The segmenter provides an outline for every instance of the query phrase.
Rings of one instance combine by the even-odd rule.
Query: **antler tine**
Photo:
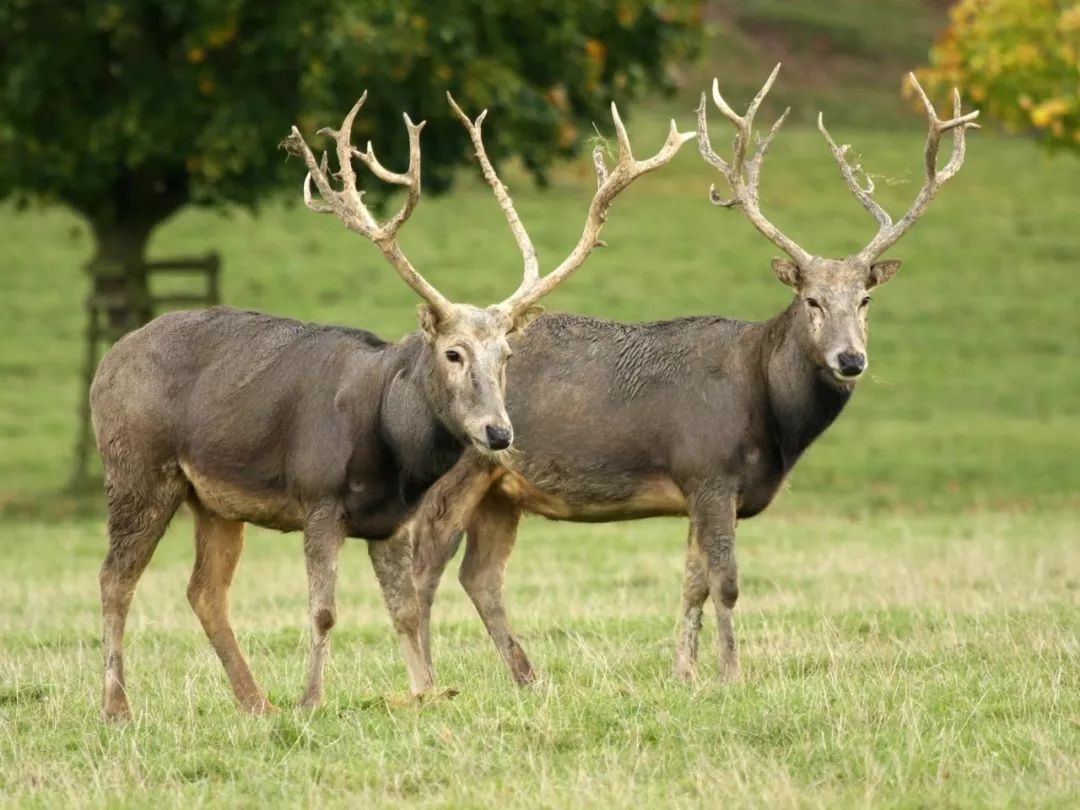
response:
[[[389,170],[382,166],[375,156],[372,144],[369,140],[363,153],[353,147],[352,154],[363,162],[376,177],[385,182],[406,187],[406,197],[399,211],[382,228],[387,237],[392,237],[411,214],[418,203],[421,193],[421,168],[420,135],[427,122],[422,120],[418,125],[413,123],[407,113],[403,113],[403,118],[409,138],[409,164],[405,173],[397,173]]]
[[[333,207],[321,200],[315,199],[312,194],[311,187],[312,175],[310,171],[305,175],[303,186],[303,194],[305,206],[317,213],[324,214],[330,214],[334,213]]]
[[[784,112],[772,126],[764,139],[760,139],[752,157],[747,161],[746,156],[756,112],[771,88],[780,70],[778,63],[765,83],[752,100],[745,115],[739,117],[720,94],[718,79],[714,79],[712,87],[713,101],[724,116],[734,125],[736,130],[731,161],[727,162],[713,151],[708,132],[706,94],[702,94],[698,111],[698,130],[699,150],[705,160],[725,176],[732,192],[731,200],[722,199],[714,186],[710,186],[709,195],[714,204],[724,207],[740,206],[756,229],[799,264],[805,264],[811,260],[810,254],[785,235],[762,214],[758,199],[758,188],[761,168],[769,146],[788,115],[790,108]]]
[[[978,109],[966,114],[962,113],[959,91],[953,88],[953,118],[941,121],[928,97],[912,72],[909,78],[926,111],[929,126],[924,156],[926,180],[910,208],[901,220],[894,224],[882,223],[877,234],[858,256],[866,263],[872,262],[891,246],[921,217],[944,183],[951,179],[962,166],[966,152],[966,129],[980,127],[975,121],[979,115]],[[951,130],[953,134],[953,149],[949,160],[943,168],[939,170],[937,164],[941,135]]]
[[[607,178],[608,172],[604,159],[602,146],[598,144],[593,148],[592,156],[597,177],[597,189],[601,187]]]
[[[534,304],[562,283],[580,267],[595,248],[604,244],[599,237],[610,207],[616,196],[640,176],[663,166],[672,160],[683,144],[695,137],[694,133],[680,133],[673,119],[664,144],[656,154],[646,160],[637,160],[633,158],[630,142],[615,103],[610,106],[619,146],[619,156],[614,168],[608,171],[599,146],[594,150],[593,157],[598,183],[597,190],[590,204],[582,234],[572,252],[560,265],[547,275],[532,282],[525,280],[510,298],[506,299],[500,306],[510,313],[518,312]]]
[[[353,124],[357,115],[367,99],[366,89],[346,116],[339,130],[327,127],[321,129],[316,133],[331,136],[335,141],[336,151],[339,163],[339,176],[342,181],[344,193],[352,197],[356,203],[360,203],[361,194],[356,187],[356,177],[352,166],[351,159],[353,148],[351,144],[351,133]]]
[[[351,130],[356,117],[367,98],[366,91],[346,116],[340,129],[324,128],[318,132],[334,138],[339,164],[338,176],[342,182],[342,191],[333,188],[327,153],[323,153],[321,164],[316,162],[314,155],[295,125],[284,144],[288,152],[302,156],[308,170],[303,187],[305,206],[318,213],[334,213],[347,228],[372,240],[406,283],[440,315],[448,314],[453,305],[416,270],[402,252],[397,240],[397,232],[414,209],[421,194],[419,137],[425,122],[415,125],[404,115],[409,136],[410,158],[408,170],[400,174],[389,171],[378,162],[369,143],[366,153],[359,152],[351,145]],[[363,193],[356,185],[356,175],[351,162],[355,155],[380,179],[407,188],[406,198],[400,210],[384,224],[380,225],[363,202]],[[311,187],[313,180],[321,199],[314,198]]]
[[[503,212],[524,260],[523,283],[534,283],[539,277],[539,262],[537,253],[515,209],[507,188],[498,177],[487,155],[482,139],[482,124],[487,114],[486,109],[473,121],[463,112],[450,93],[446,92],[447,99],[454,113],[468,131],[485,179],[491,187]]]
[[[823,121],[823,113],[819,111],[818,122],[818,129],[825,139],[836,161],[851,192],[863,206],[878,222],[883,227],[891,226],[892,220],[888,213],[873,199],[874,184],[872,179],[865,172],[860,165],[852,166],[847,159],[848,146],[839,147],[826,128]],[[856,175],[856,171],[862,171],[867,184],[865,188],[859,185]]]

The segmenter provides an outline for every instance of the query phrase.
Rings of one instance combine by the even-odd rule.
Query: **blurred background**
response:
[[[0,0],[0,805],[75,807],[696,807],[1074,807],[1080,774],[1080,373],[1080,72],[1080,3],[1075,0],[611,0],[80,0]],[[455,700],[413,701],[363,542],[345,544],[325,707],[312,715],[295,711],[309,646],[301,541],[252,526],[231,601],[241,643],[280,714],[255,720],[234,712],[228,686],[184,595],[192,560],[190,516],[182,509],[142,579],[129,622],[126,655],[136,721],[123,729],[101,725],[99,566],[107,545],[97,452],[76,464],[88,376],[111,339],[165,309],[214,301],[296,318],[363,327],[394,340],[415,329],[416,299],[369,242],[301,205],[302,164],[278,147],[294,123],[316,147],[365,89],[370,93],[353,131],[393,170],[406,165],[403,113],[429,122],[422,139],[425,195],[400,236],[407,256],[450,298],[481,304],[503,299],[519,283],[522,259],[443,94],[448,88],[473,116],[488,107],[484,137],[548,271],[575,245],[595,184],[589,150],[611,134],[608,102],[618,101],[638,157],[658,150],[671,117],[692,131],[699,97],[715,76],[732,107],[742,111],[778,61],[784,65],[757,125],[793,108],[764,165],[760,200],[768,218],[811,253],[841,257],[865,246],[877,225],[850,194],[814,122],[822,110],[832,135],[875,180],[878,200],[898,218],[923,184],[926,118],[903,77],[914,69],[944,115],[953,84],[984,127],[968,134],[967,163],[888,256],[904,260],[897,278],[873,296],[869,371],[843,415],[807,453],[770,510],[739,527],[741,684],[719,684],[711,615],[703,633],[700,682],[691,689],[669,677],[687,520],[562,525],[527,517],[506,578],[515,634],[545,677],[536,691],[513,688],[463,591],[447,576],[437,601],[433,641],[441,685],[463,689]],[[545,306],[635,322],[696,314],[769,319],[791,300],[769,267],[776,250],[738,212],[710,205],[707,191],[719,178],[689,143],[669,166],[636,182],[613,206],[601,249]],[[726,121],[710,115],[713,146],[730,146]],[[369,200],[397,203],[372,181]]]
[[[698,96],[715,76],[734,107],[743,108],[777,61],[785,65],[758,122],[765,127],[788,104],[793,110],[765,165],[761,199],[768,215],[811,252],[838,256],[861,248],[877,226],[849,195],[814,121],[818,110],[876,180],[879,199],[898,217],[921,185],[925,118],[902,78],[915,69],[943,111],[951,85],[983,113],[983,129],[969,136],[967,164],[891,254],[905,261],[899,277],[875,297],[870,372],[849,409],[801,463],[777,509],[824,510],[1019,508],[1076,503],[1080,473],[1078,280],[1080,261],[1080,101],[1077,69],[1080,5],[1043,0],[850,0],[663,2],[336,0],[274,3],[198,0],[4,0],[0,5],[0,312],[0,511],[46,518],[100,510],[99,471],[92,447],[84,470],[76,462],[86,378],[110,339],[167,308],[208,300],[300,318],[365,327],[393,340],[413,329],[414,298],[369,243],[298,205],[303,168],[277,147],[294,122],[314,144],[318,127],[336,125],[363,89],[370,95],[355,127],[357,144],[371,140],[384,165],[404,166],[406,143],[401,112],[429,122],[423,138],[425,196],[401,237],[410,259],[452,298],[481,304],[502,298],[517,282],[521,259],[442,94],[450,88],[468,112],[490,109],[484,136],[548,269],[560,260],[575,242],[592,192],[591,145],[610,133],[609,101],[618,101],[639,157],[658,149],[668,117],[693,130]],[[789,296],[768,267],[775,250],[735,211],[709,206],[707,188],[718,179],[690,145],[667,170],[644,179],[617,203],[605,235],[608,244],[546,306],[629,321],[708,313],[767,319],[786,305]],[[729,144],[723,119],[712,114],[714,145]]]

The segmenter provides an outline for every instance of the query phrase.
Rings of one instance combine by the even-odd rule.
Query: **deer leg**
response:
[[[308,515],[304,531],[304,549],[309,589],[309,604],[312,636],[309,677],[301,705],[303,709],[313,709],[321,704],[323,697],[323,671],[329,647],[329,634],[336,621],[335,593],[339,552],[345,537],[345,530],[336,505],[317,507]]]
[[[459,573],[459,578],[517,684],[526,685],[533,683],[537,677],[526,655],[514,637],[507,619],[504,598],[504,577],[506,565],[513,548],[521,512],[515,504],[500,495],[489,494],[473,515],[468,525],[468,537],[465,555]]]
[[[463,537],[465,527],[473,512],[485,496],[498,474],[489,460],[467,451],[455,466],[437,481],[426,493],[411,522],[413,541],[413,567],[420,607],[420,642],[426,666],[434,673],[430,642],[430,618],[435,595],[444,570],[457,551]]]
[[[418,696],[431,690],[433,683],[433,675],[423,652],[420,636],[420,605],[413,573],[413,540],[410,526],[405,526],[386,541],[373,541],[368,543],[369,554],[397,635],[408,675],[411,694]]]
[[[103,621],[103,638],[105,658],[103,701],[103,714],[106,719],[130,719],[130,709],[126,692],[123,659],[123,641],[127,616],[137,584],[167,527],[183,499],[186,482],[178,475],[148,476],[124,475],[124,483],[138,480],[134,486],[121,485],[106,461],[106,490],[108,505],[108,527],[110,545],[99,576]]]
[[[255,714],[266,714],[273,708],[257,683],[235,636],[230,619],[229,590],[244,547],[244,522],[223,519],[209,511],[192,498],[191,506],[196,518],[195,534],[196,556],[194,568],[187,591],[188,599],[210,642],[226,671],[241,710]]]
[[[703,607],[709,592],[709,575],[707,561],[702,549],[694,521],[691,520],[688,534],[683,587],[682,609],[679,621],[676,655],[673,670],[675,677],[687,682],[695,681],[697,674],[696,669],[699,636],[702,625]]]
[[[464,531],[460,530],[453,533],[453,538],[447,547],[445,556],[440,559],[429,562],[414,573],[419,603],[419,636],[422,655],[427,666],[434,673],[430,639],[430,620],[436,592],[446,567],[455,554],[464,536]]]
[[[739,592],[735,545],[736,514],[734,497],[723,491],[703,493],[694,499],[692,519],[696,525],[698,538],[706,561],[708,574],[708,592],[712,597],[718,620],[718,640],[720,651],[721,677],[725,680],[737,680],[739,676],[739,665],[737,643],[734,628],[733,613]]]

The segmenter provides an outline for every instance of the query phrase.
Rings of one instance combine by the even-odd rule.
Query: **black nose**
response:
[[[512,438],[512,433],[510,429],[504,427],[493,425],[487,425],[485,429],[488,446],[493,450],[503,450],[510,446]]]
[[[856,352],[841,352],[837,357],[837,365],[842,375],[854,377],[859,375],[866,369],[866,358],[862,353]]]

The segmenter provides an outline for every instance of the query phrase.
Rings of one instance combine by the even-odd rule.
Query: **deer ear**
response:
[[[772,260],[772,267],[779,280],[786,285],[792,288],[797,288],[800,278],[800,274],[798,266],[791,259],[777,257]]]
[[[421,330],[426,340],[430,344],[434,344],[437,336],[439,323],[439,317],[435,310],[426,303],[423,303],[417,306],[417,316]]]
[[[543,306],[539,305],[531,305],[516,315],[510,329],[508,330],[508,334],[517,334],[525,331],[532,322],[544,312]]]
[[[870,268],[867,287],[872,288],[883,284],[891,279],[901,267],[901,261],[894,259],[888,259],[872,264]]]

